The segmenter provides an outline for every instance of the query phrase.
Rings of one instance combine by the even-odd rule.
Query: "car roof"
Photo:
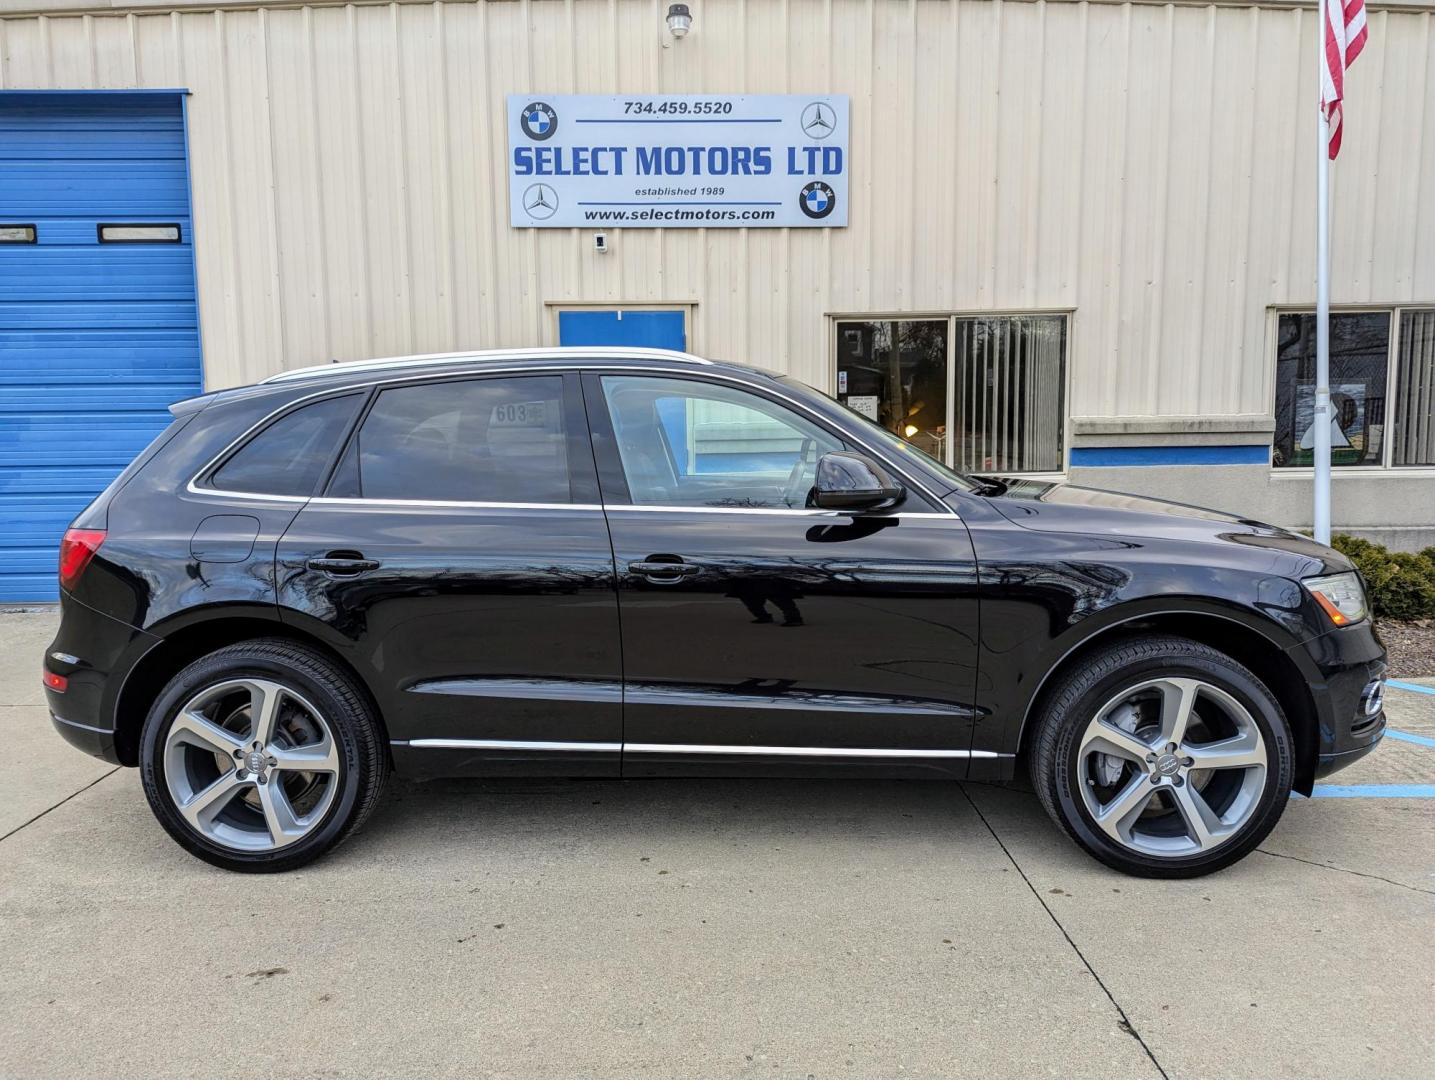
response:
[[[378,382],[399,381],[428,376],[445,377],[483,372],[485,368],[509,371],[516,367],[538,372],[590,367],[619,367],[639,372],[645,369],[667,372],[686,369],[694,372],[723,372],[753,382],[782,378],[781,373],[749,365],[708,359],[676,350],[633,347],[584,346],[510,349],[427,354],[330,363],[281,372],[256,383],[216,390],[172,404],[169,411],[177,417],[204,408],[216,402],[300,394],[307,397],[330,390],[359,388]]]
[[[497,364],[531,364],[535,366],[600,366],[619,361],[645,366],[644,362],[663,367],[690,366],[696,369],[731,368],[754,374],[760,370],[741,364],[720,363],[677,350],[598,346],[511,349],[428,354],[330,363],[285,371],[263,380],[260,385],[345,378],[349,376],[444,369],[462,369]]]

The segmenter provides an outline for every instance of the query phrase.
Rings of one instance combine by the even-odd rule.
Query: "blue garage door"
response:
[[[0,93],[0,524],[0,602],[55,600],[57,546],[65,525],[168,423],[168,404],[199,392],[202,380],[194,277],[183,105],[179,93]]]

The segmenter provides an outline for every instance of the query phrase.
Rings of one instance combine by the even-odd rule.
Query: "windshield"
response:
[[[899,458],[909,459],[939,474],[955,488],[970,492],[978,491],[981,485],[971,478],[950,468],[932,456],[861,414],[846,408],[849,419],[857,424],[863,434],[884,449],[891,452]],[[809,394],[821,394],[817,390],[790,376],[781,376],[782,382]]]

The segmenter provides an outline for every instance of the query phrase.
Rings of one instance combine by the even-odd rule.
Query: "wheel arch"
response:
[[[1209,609],[1136,611],[1100,627],[1076,642],[1047,670],[1028,702],[1022,718],[1017,753],[1019,762],[1025,762],[1037,725],[1033,722],[1065,672],[1071,670],[1094,652],[1125,639],[1157,633],[1185,637],[1224,653],[1256,674],[1276,698],[1290,723],[1296,756],[1293,790],[1308,795],[1313,788],[1319,748],[1319,714],[1307,675],[1275,634],[1248,620]]]
[[[350,660],[318,637],[279,620],[271,609],[238,611],[228,608],[190,614],[181,624],[153,631],[162,636],[132,667],[120,686],[114,708],[116,754],[123,765],[137,766],[144,722],[153,702],[176,674],[196,659],[222,648],[255,639],[278,639],[306,646],[324,657],[352,678],[380,726],[382,744],[388,754],[389,743],[384,717],[366,681]]]

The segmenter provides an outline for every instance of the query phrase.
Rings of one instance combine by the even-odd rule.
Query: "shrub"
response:
[[[1342,534],[1332,537],[1332,545],[1352,560],[1363,575],[1373,613],[1378,618],[1404,620],[1435,618],[1435,547],[1429,547],[1417,553],[1393,552],[1367,540]]]

